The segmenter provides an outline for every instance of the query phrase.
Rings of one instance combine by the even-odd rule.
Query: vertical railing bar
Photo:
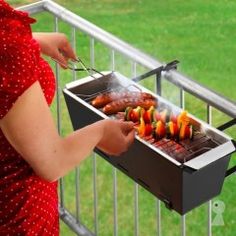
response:
[[[180,89],[180,107],[183,109],[185,109],[185,94],[183,89]]]
[[[208,103],[207,105],[207,123],[211,125],[212,123],[212,108]]]
[[[113,219],[114,223],[113,227],[113,235],[116,236],[118,235],[118,227],[117,210],[117,171],[115,167],[112,167],[113,173]],[[113,50],[111,50],[111,70],[114,71],[115,69],[115,51]]]
[[[182,236],[186,236],[186,215],[182,215],[181,218],[181,234]],[[180,89],[180,107],[183,109],[185,109],[185,94],[183,89]]]
[[[80,176],[79,167],[76,167],[75,170],[75,184],[76,192],[75,190],[76,197],[75,195],[76,205],[76,221],[79,225],[80,223],[79,219],[80,211],[80,203],[79,186],[80,188],[79,184],[79,180]],[[72,27],[72,41],[71,43],[74,50],[76,53],[76,28],[74,27]],[[73,80],[76,80],[76,71],[72,71],[73,75]]]
[[[115,52],[112,48],[111,53],[111,70],[114,71],[115,69]]]
[[[75,182],[76,186],[76,219],[77,223],[81,222],[79,221],[80,211],[80,194],[79,196],[80,192],[79,193],[80,187],[79,182],[80,174],[79,167],[76,167],[75,172],[76,184]]]
[[[95,152],[93,155],[93,185],[94,201],[94,229],[95,235],[98,235],[98,219],[97,206],[98,202],[97,193],[97,165],[96,158],[97,156]]]
[[[137,183],[135,181],[134,183],[134,235],[137,236],[139,235],[139,194],[138,190],[139,192],[139,187]],[[137,76],[137,63],[134,61],[132,61],[132,76],[133,78]]]
[[[139,234],[139,194],[138,190],[139,192],[139,187],[137,183],[135,183],[134,188],[134,208],[135,218],[134,216],[135,220],[134,218],[135,224],[135,236],[138,236]]]
[[[94,202],[94,227],[95,235],[98,235],[98,213],[97,208],[98,202],[97,185],[97,165],[96,158],[97,156],[95,152],[93,155],[93,184]],[[93,68],[95,67],[95,61],[94,44],[94,38],[90,37],[90,67]]]
[[[161,236],[161,202],[158,198],[156,201],[156,209],[157,213],[156,211],[157,217],[157,235],[160,236]],[[160,97],[162,93],[161,76],[162,76],[160,72],[159,74],[156,75],[155,86],[155,93],[159,95]]]
[[[208,210],[207,208],[208,212],[208,236],[212,236],[212,201],[211,199],[208,203]],[[207,105],[207,123],[211,125],[212,123],[212,108],[208,103]]]
[[[113,171],[113,204],[114,202],[113,209],[113,219],[114,223],[113,230],[113,235],[116,236],[118,235],[118,226],[117,209],[117,171],[115,167],[112,167]]]
[[[157,236],[161,236],[161,201],[157,199],[156,201],[157,209]]]
[[[208,203],[208,236],[212,236],[212,201],[211,199]]]
[[[76,53],[76,28],[74,27],[72,27],[72,43],[71,41],[72,47]],[[76,71],[74,70],[72,71],[73,79],[74,80],[76,80]]]
[[[181,218],[181,234],[182,236],[186,236],[186,215],[182,215]]]
[[[156,95],[157,93],[160,97],[162,93],[162,86],[161,82],[162,78],[161,80],[162,75],[163,74],[160,73],[156,74],[156,78],[155,82],[156,80],[155,89]]]
[[[91,68],[95,68],[95,50],[94,52],[95,39],[91,37],[90,38],[90,64]]]
[[[60,79],[59,66],[57,62],[56,65],[55,69],[56,81],[56,101],[57,119],[57,127],[59,135],[61,135],[61,110],[60,99]],[[63,178],[60,178],[59,182],[60,188],[60,204],[63,209],[64,207],[64,183]],[[58,18],[56,17],[54,17],[54,31],[57,32],[58,32]]]
[[[56,96],[57,112],[57,126],[59,134],[61,134],[61,119],[60,115],[61,117],[60,106],[60,80],[59,65],[60,64],[56,63]],[[58,32],[58,19],[59,18],[55,17],[55,32]]]

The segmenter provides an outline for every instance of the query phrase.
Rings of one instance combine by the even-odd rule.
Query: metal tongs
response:
[[[87,72],[89,76],[93,77],[95,79],[97,78],[90,72],[95,72],[103,76],[105,76],[102,73],[97,70],[96,69],[87,67],[79,57],[77,57],[76,60],[71,61],[71,60],[68,61],[68,65],[64,64],[60,62],[54,58],[50,58],[57,63],[58,63],[64,66],[64,67],[73,71],[85,71]],[[76,64],[77,63],[79,63],[80,64],[82,68],[78,68]]]

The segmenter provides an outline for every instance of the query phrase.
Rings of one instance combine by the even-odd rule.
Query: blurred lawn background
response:
[[[134,46],[162,62],[167,62],[177,58],[180,62],[178,70],[220,94],[235,102],[236,98],[236,65],[236,32],[235,28],[236,22],[236,2],[224,0],[192,0],[188,1],[180,0],[102,0],[74,0],[68,1],[58,0],[57,2],[77,14]],[[111,166],[97,157],[97,164],[99,236],[113,235],[113,198],[112,181],[113,172]],[[118,171],[118,234],[125,236],[134,235],[134,183]],[[221,195],[215,198],[224,202],[226,207],[223,215],[225,226],[212,226],[213,235],[234,236],[236,231],[235,177],[233,176],[225,181]],[[81,200],[80,204],[81,220],[87,227],[93,230],[93,213],[92,158],[88,158],[80,167],[80,192]],[[154,197],[143,189],[139,187],[139,235],[144,236],[156,235],[156,201]],[[207,235],[207,206],[204,205],[186,215],[187,229],[187,236]],[[180,217],[175,213],[169,211],[162,207],[162,235],[166,236],[179,235],[181,226]],[[73,171],[65,179],[65,202],[70,211],[75,213],[75,175]],[[206,120],[205,104],[190,95],[186,95],[186,109],[194,115],[202,119]],[[100,70],[110,70],[110,63],[108,49],[97,43],[95,47],[96,67]],[[77,53],[88,65],[89,61],[89,39],[81,33],[77,32]],[[53,31],[53,17],[46,13],[33,16],[39,21],[33,27],[34,31]],[[131,77],[131,67],[128,60],[119,55],[116,57],[117,70]],[[72,130],[66,108],[61,97],[63,107],[62,112],[62,135],[66,135]],[[213,108],[213,125],[217,126],[230,119]],[[163,94],[169,99],[169,95],[175,104],[176,95],[170,84],[163,82],[167,92]],[[61,89],[71,78],[71,73],[67,71],[61,71]],[[71,37],[71,29],[63,23],[60,23],[59,30]],[[29,0],[7,1],[15,6],[19,6],[34,2]],[[62,224],[61,235],[74,235]],[[236,129],[232,127],[226,132],[236,139]],[[56,118],[55,103],[51,110]],[[138,72],[142,73],[146,70],[138,66]],[[234,154],[230,165],[236,164]],[[151,87],[152,83],[146,82],[146,86]],[[213,218],[217,215],[213,212]]]

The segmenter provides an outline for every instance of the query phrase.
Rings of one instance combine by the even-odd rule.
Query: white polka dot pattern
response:
[[[34,235],[50,235],[59,236],[59,230],[58,203],[57,190],[57,182],[49,183],[36,176],[32,169],[8,142],[0,129],[0,235],[25,235],[29,236]],[[55,92],[55,81],[53,73],[49,66],[40,56],[40,52],[39,47],[36,41],[32,39],[30,24],[34,22],[27,14],[13,9],[4,1],[0,0],[0,120],[4,117],[14,104],[19,96],[36,81],[39,81],[47,101],[50,106]]]

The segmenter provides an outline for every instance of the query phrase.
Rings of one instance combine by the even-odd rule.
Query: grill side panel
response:
[[[91,124],[97,121],[102,120],[102,117],[97,114],[98,113],[93,112],[87,107],[80,103],[72,97],[63,91],[64,96],[66,103],[70,116],[73,128],[76,130],[82,128],[87,125]]]
[[[168,208],[177,210],[177,211],[181,212],[182,204],[182,173],[180,168],[160,155],[138,140],[135,140],[133,144],[126,153],[123,154],[119,157],[109,157],[101,153],[99,154],[102,156],[113,165],[124,173],[159,199],[165,203]]]
[[[183,172],[183,197],[182,214],[184,214],[196,207],[218,195],[221,191],[225,177],[225,175],[230,159],[230,155],[228,155],[204,167],[197,171],[192,172],[186,171]]]

